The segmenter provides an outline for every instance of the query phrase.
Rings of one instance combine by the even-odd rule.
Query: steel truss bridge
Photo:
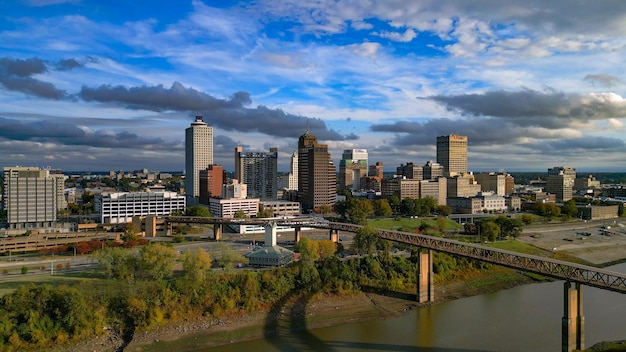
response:
[[[616,292],[626,294],[626,274],[619,273],[579,264],[488,247],[478,244],[463,242],[449,239],[391,230],[377,229],[379,237],[383,239],[447,253],[534,273],[557,279],[573,282]],[[320,218],[313,218],[237,219],[214,218],[180,217],[165,217],[167,222],[180,223],[232,224],[251,225],[262,225],[270,221],[275,221],[277,225],[290,226],[297,228],[306,227],[324,229],[336,231],[356,232],[364,226],[345,223],[328,222]]]

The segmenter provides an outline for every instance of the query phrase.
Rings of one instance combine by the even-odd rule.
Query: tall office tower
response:
[[[425,180],[436,179],[444,176],[444,170],[443,166],[437,163],[431,162],[433,161],[428,161],[423,167],[423,179]]]
[[[243,147],[239,146],[235,148],[235,177],[239,182],[247,185],[247,190],[249,197],[264,200],[269,200],[276,199],[277,195],[277,182],[278,174],[277,170],[278,148],[270,148],[270,152],[243,152]]]
[[[307,127],[306,133],[299,137],[298,146],[298,199],[301,203],[303,212],[307,213],[314,210],[322,205],[327,205],[331,207],[336,203],[336,192],[337,180],[336,169],[326,144],[318,144],[316,137],[309,132]]]
[[[366,149],[350,149],[343,151],[342,158],[340,161],[339,172],[339,189],[342,190],[348,189],[349,190],[360,190],[360,178],[367,176],[368,166],[368,155]]]
[[[573,195],[573,187],[576,176],[576,172],[574,168],[561,166],[548,169],[548,175],[546,185],[546,192],[554,194],[556,202],[561,203],[572,199]]]
[[[290,172],[288,175],[288,185],[287,189],[290,190],[297,190],[298,188],[298,155],[297,151],[294,151],[291,157],[290,164]]]
[[[63,182],[63,178],[51,176],[48,170],[44,170],[34,167],[4,167],[4,196],[5,208],[7,211],[7,221],[10,229],[17,230],[27,230],[53,227],[57,219],[58,200],[60,196],[63,196],[63,188],[58,185]]]
[[[222,196],[222,191],[225,179],[222,165],[208,165],[206,169],[199,171],[199,203],[207,205],[210,204],[208,199],[212,197],[221,198]]]
[[[409,161],[406,165],[402,164],[397,168],[396,175],[403,176],[409,179],[423,180],[424,178],[423,171],[423,167],[416,165]]]
[[[463,173],[467,173],[468,169],[467,162],[467,142],[468,144],[467,136],[451,135],[437,137],[436,144],[436,156],[437,162],[443,166],[444,170],[444,176],[449,177]]]
[[[185,132],[185,191],[187,198],[187,205],[194,205],[198,203],[198,198],[200,194],[199,183],[199,172],[204,169],[213,164],[213,128],[207,125],[203,120],[202,116],[196,116],[195,120]]]

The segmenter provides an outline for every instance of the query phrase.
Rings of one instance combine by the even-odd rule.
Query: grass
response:
[[[541,256],[546,257],[553,257],[553,252],[549,251],[524,243],[516,240],[510,240],[506,241],[500,241],[491,243],[487,243],[484,245],[491,247],[499,249],[507,250],[525,254]]]
[[[103,281],[97,274],[85,272],[86,273],[80,273],[47,275],[25,276],[21,275],[10,278],[6,278],[1,281],[0,290],[0,296],[10,293],[16,290],[18,287],[32,283],[36,285],[49,284],[53,286],[58,286],[65,285],[70,286],[80,282],[91,281]]]

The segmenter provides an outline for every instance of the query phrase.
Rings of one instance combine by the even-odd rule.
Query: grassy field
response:
[[[85,272],[83,273],[79,273],[51,275],[22,276],[22,275],[4,279],[0,281],[0,296],[12,292],[22,285],[27,285],[31,283],[36,285],[49,284],[54,286],[67,285],[69,286],[77,283],[86,281],[97,282],[103,281],[105,280],[93,273]]]

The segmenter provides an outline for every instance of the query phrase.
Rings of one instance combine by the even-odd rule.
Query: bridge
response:
[[[474,259],[515,269],[538,274],[560,280],[564,280],[564,315],[562,319],[562,351],[571,351],[584,348],[583,285],[626,294],[626,274],[619,273],[579,264],[488,247],[483,245],[393,230],[377,229],[377,236],[386,240],[417,246],[419,250],[417,270],[417,300],[421,303],[434,301],[434,295],[432,250]],[[221,238],[221,226],[225,224],[245,224],[262,225],[268,221],[275,221],[277,225],[294,227],[295,241],[299,240],[302,227],[328,229],[331,241],[338,241],[338,231],[355,232],[364,227],[359,225],[344,223],[329,222],[321,218],[309,217],[293,218],[251,219],[196,218],[186,217],[165,217],[166,222],[183,223],[195,223],[214,224],[215,239]]]

